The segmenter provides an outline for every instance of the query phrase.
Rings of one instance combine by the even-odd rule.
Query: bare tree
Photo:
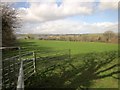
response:
[[[107,31],[103,33],[103,35],[108,43],[109,41],[110,43],[111,38],[115,37],[115,33],[112,31]]]

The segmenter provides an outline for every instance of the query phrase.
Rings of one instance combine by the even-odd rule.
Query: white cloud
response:
[[[82,2],[99,2],[99,0],[62,0],[63,2],[72,3],[77,2],[75,3]],[[29,2],[55,2],[57,0],[26,0]],[[118,2],[120,0],[101,0],[104,2]]]
[[[90,0],[88,0],[88,2],[86,3],[84,2],[79,2],[79,0],[75,0],[76,1],[72,2],[73,0],[63,0],[63,2],[59,7],[56,3],[55,0],[39,0],[41,1],[34,3],[36,2],[31,2],[35,0],[28,0],[30,4],[30,7],[28,8],[20,8],[20,14],[19,14],[23,19],[24,21],[31,22],[35,22],[33,23],[38,22],[36,23],[41,22],[47,21],[60,19],[65,18],[70,16],[79,15],[86,15],[95,14],[93,13],[96,9],[99,10],[115,9],[119,8],[118,7],[118,2],[107,2],[107,0],[103,1],[104,0],[100,0],[99,5],[98,3],[98,8],[93,5],[96,3],[92,3],[96,0],[93,0],[91,1],[93,2],[89,2],[90,1],[92,0]]]
[[[46,2],[50,3],[51,2],[55,2],[57,0],[27,0],[27,2]]]
[[[34,24],[30,24],[30,23],[25,25],[24,29],[20,32],[23,33],[34,33],[39,34],[37,33],[44,34],[73,34],[88,33],[102,33],[108,30],[110,30],[116,32],[117,32],[118,28],[118,24],[116,23],[107,22],[99,23],[94,23],[90,24],[92,23],[80,22],[76,22],[65,19],[60,19],[62,20],[51,21],[43,23],[37,24],[39,23]]]
[[[101,10],[114,9],[118,9],[118,1],[120,0],[116,0],[116,3],[115,1],[113,2],[109,2],[109,0],[100,0],[99,9]]]
[[[120,0],[99,0],[99,2],[119,2]]]
[[[20,31],[23,33],[42,33],[51,34],[55,34],[60,33],[58,34],[63,34],[68,33],[66,34],[73,33],[71,34],[78,33],[102,33],[105,31],[110,30],[116,32],[117,32],[117,23],[106,22],[96,23],[90,23],[76,22],[64,19],[67,17],[77,15],[88,15],[93,14],[93,13],[95,9],[100,10],[113,9],[117,9],[116,4],[116,2],[110,3],[112,2],[104,2],[101,0],[99,4],[98,8],[93,6],[95,5],[91,2],[87,3],[79,2],[79,0],[75,0],[76,1],[72,2],[73,0],[63,0],[63,3],[58,7],[56,3],[51,1],[54,1],[52,0],[42,0],[41,2],[33,3],[33,1],[31,0],[29,0],[30,4],[30,7],[28,8],[20,8],[19,11],[19,16],[22,17],[25,22],[24,21],[24,26],[22,30]],[[48,1],[49,1],[49,3],[45,3]]]
[[[63,3],[58,7],[56,3],[55,2],[47,3],[42,2],[38,3],[32,3],[34,2],[30,3],[30,8],[20,8],[20,16],[25,20],[29,22],[30,21],[41,22],[46,21],[59,19],[64,18],[69,16],[78,15],[87,15],[92,13],[93,11],[92,3],[85,3],[83,6],[83,3],[69,3],[65,2]]]
[[[2,2],[25,2],[27,0],[0,0]]]

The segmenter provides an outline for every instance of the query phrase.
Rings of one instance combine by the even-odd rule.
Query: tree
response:
[[[108,43],[109,41],[110,43],[111,38],[115,37],[115,33],[112,31],[107,31],[103,33],[103,35]]]
[[[10,4],[1,4],[0,8],[1,12],[0,13],[0,17],[2,20],[2,46],[10,46],[14,45],[14,43],[16,39],[14,33],[15,28],[19,27],[18,26],[18,25],[17,11],[16,10],[12,8]]]

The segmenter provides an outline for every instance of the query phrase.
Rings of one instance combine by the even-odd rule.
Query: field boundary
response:
[[[71,56],[71,52],[70,49],[58,51],[52,51],[55,53],[52,55],[48,55],[50,54],[46,55],[45,52],[43,56],[40,55],[43,53],[39,52],[29,51],[23,53],[21,49],[22,49],[22,47],[20,48],[21,47],[16,48],[15,46],[15,49],[19,50],[19,55],[14,56],[9,58],[7,58],[3,60],[2,61],[2,65],[3,63],[2,68],[3,66],[2,71],[3,73],[2,74],[3,78],[2,76],[2,88],[4,89],[8,88],[12,89],[16,89],[19,90],[20,88],[24,89],[25,85],[24,86],[24,81],[28,80],[31,76],[36,74],[37,73],[36,66],[36,61],[47,60],[45,59],[50,60],[51,60],[55,58],[60,59],[58,60],[62,59],[61,56],[65,56],[66,58],[66,55],[69,60]],[[12,48],[14,47],[10,48],[10,49],[14,49]]]
[[[36,65],[35,67],[36,63],[36,57],[35,52],[27,52],[29,53],[20,54],[19,52],[19,55],[11,57],[12,58],[7,58],[3,60],[2,61],[2,89],[8,88],[13,89],[17,88],[17,90],[20,88],[24,88],[24,81],[25,81],[31,76],[36,73]]]

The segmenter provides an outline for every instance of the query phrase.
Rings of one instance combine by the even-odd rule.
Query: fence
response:
[[[15,86],[16,86],[17,82],[17,75],[18,77],[20,63],[19,56],[16,56],[14,57],[2,60],[2,86],[3,90],[5,88],[11,88]]]
[[[30,51],[23,53],[22,50],[21,51],[19,47],[19,55],[9,58],[2,60],[2,89],[6,89],[7,88],[12,89],[12,90],[17,88],[18,89],[23,88],[24,90],[24,81],[25,81],[30,78],[30,77],[36,73],[36,60],[38,64],[40,62],[38,61],[45,60],[62,60],[62,59],[67,57],[67,59],[70,59],[70,50],[66,49],[68,50],[61,50],[60,52],[60,49],[58,53],[58,51],[54,51],[49,53],[43,53],[38,51],[37,54],[34,52],[28,52]]]
[[[35,58],[31,58],[33,59],[29,59],[21,60],[21,63],[20,67],[18,80],[17,85],[17,89],[19,90],[20,88],[24,89],[24,81],[25,81],[31,76],[36,73],[35,62]],[[34,56],[34,53],[33,54]]]
[[[21,54],[20,54],[16,56],[2,60],[2,89],[6,89],[7,88],[12,89],[16,89],[16,85],[17,87],[18,88],[22,88],[24,87],[24,83],[22,83],[26,80],[32,75],[36,72],[35,69],[35,59],[36,61],[35,53],[33,52],[27,52],[29,53]]]

